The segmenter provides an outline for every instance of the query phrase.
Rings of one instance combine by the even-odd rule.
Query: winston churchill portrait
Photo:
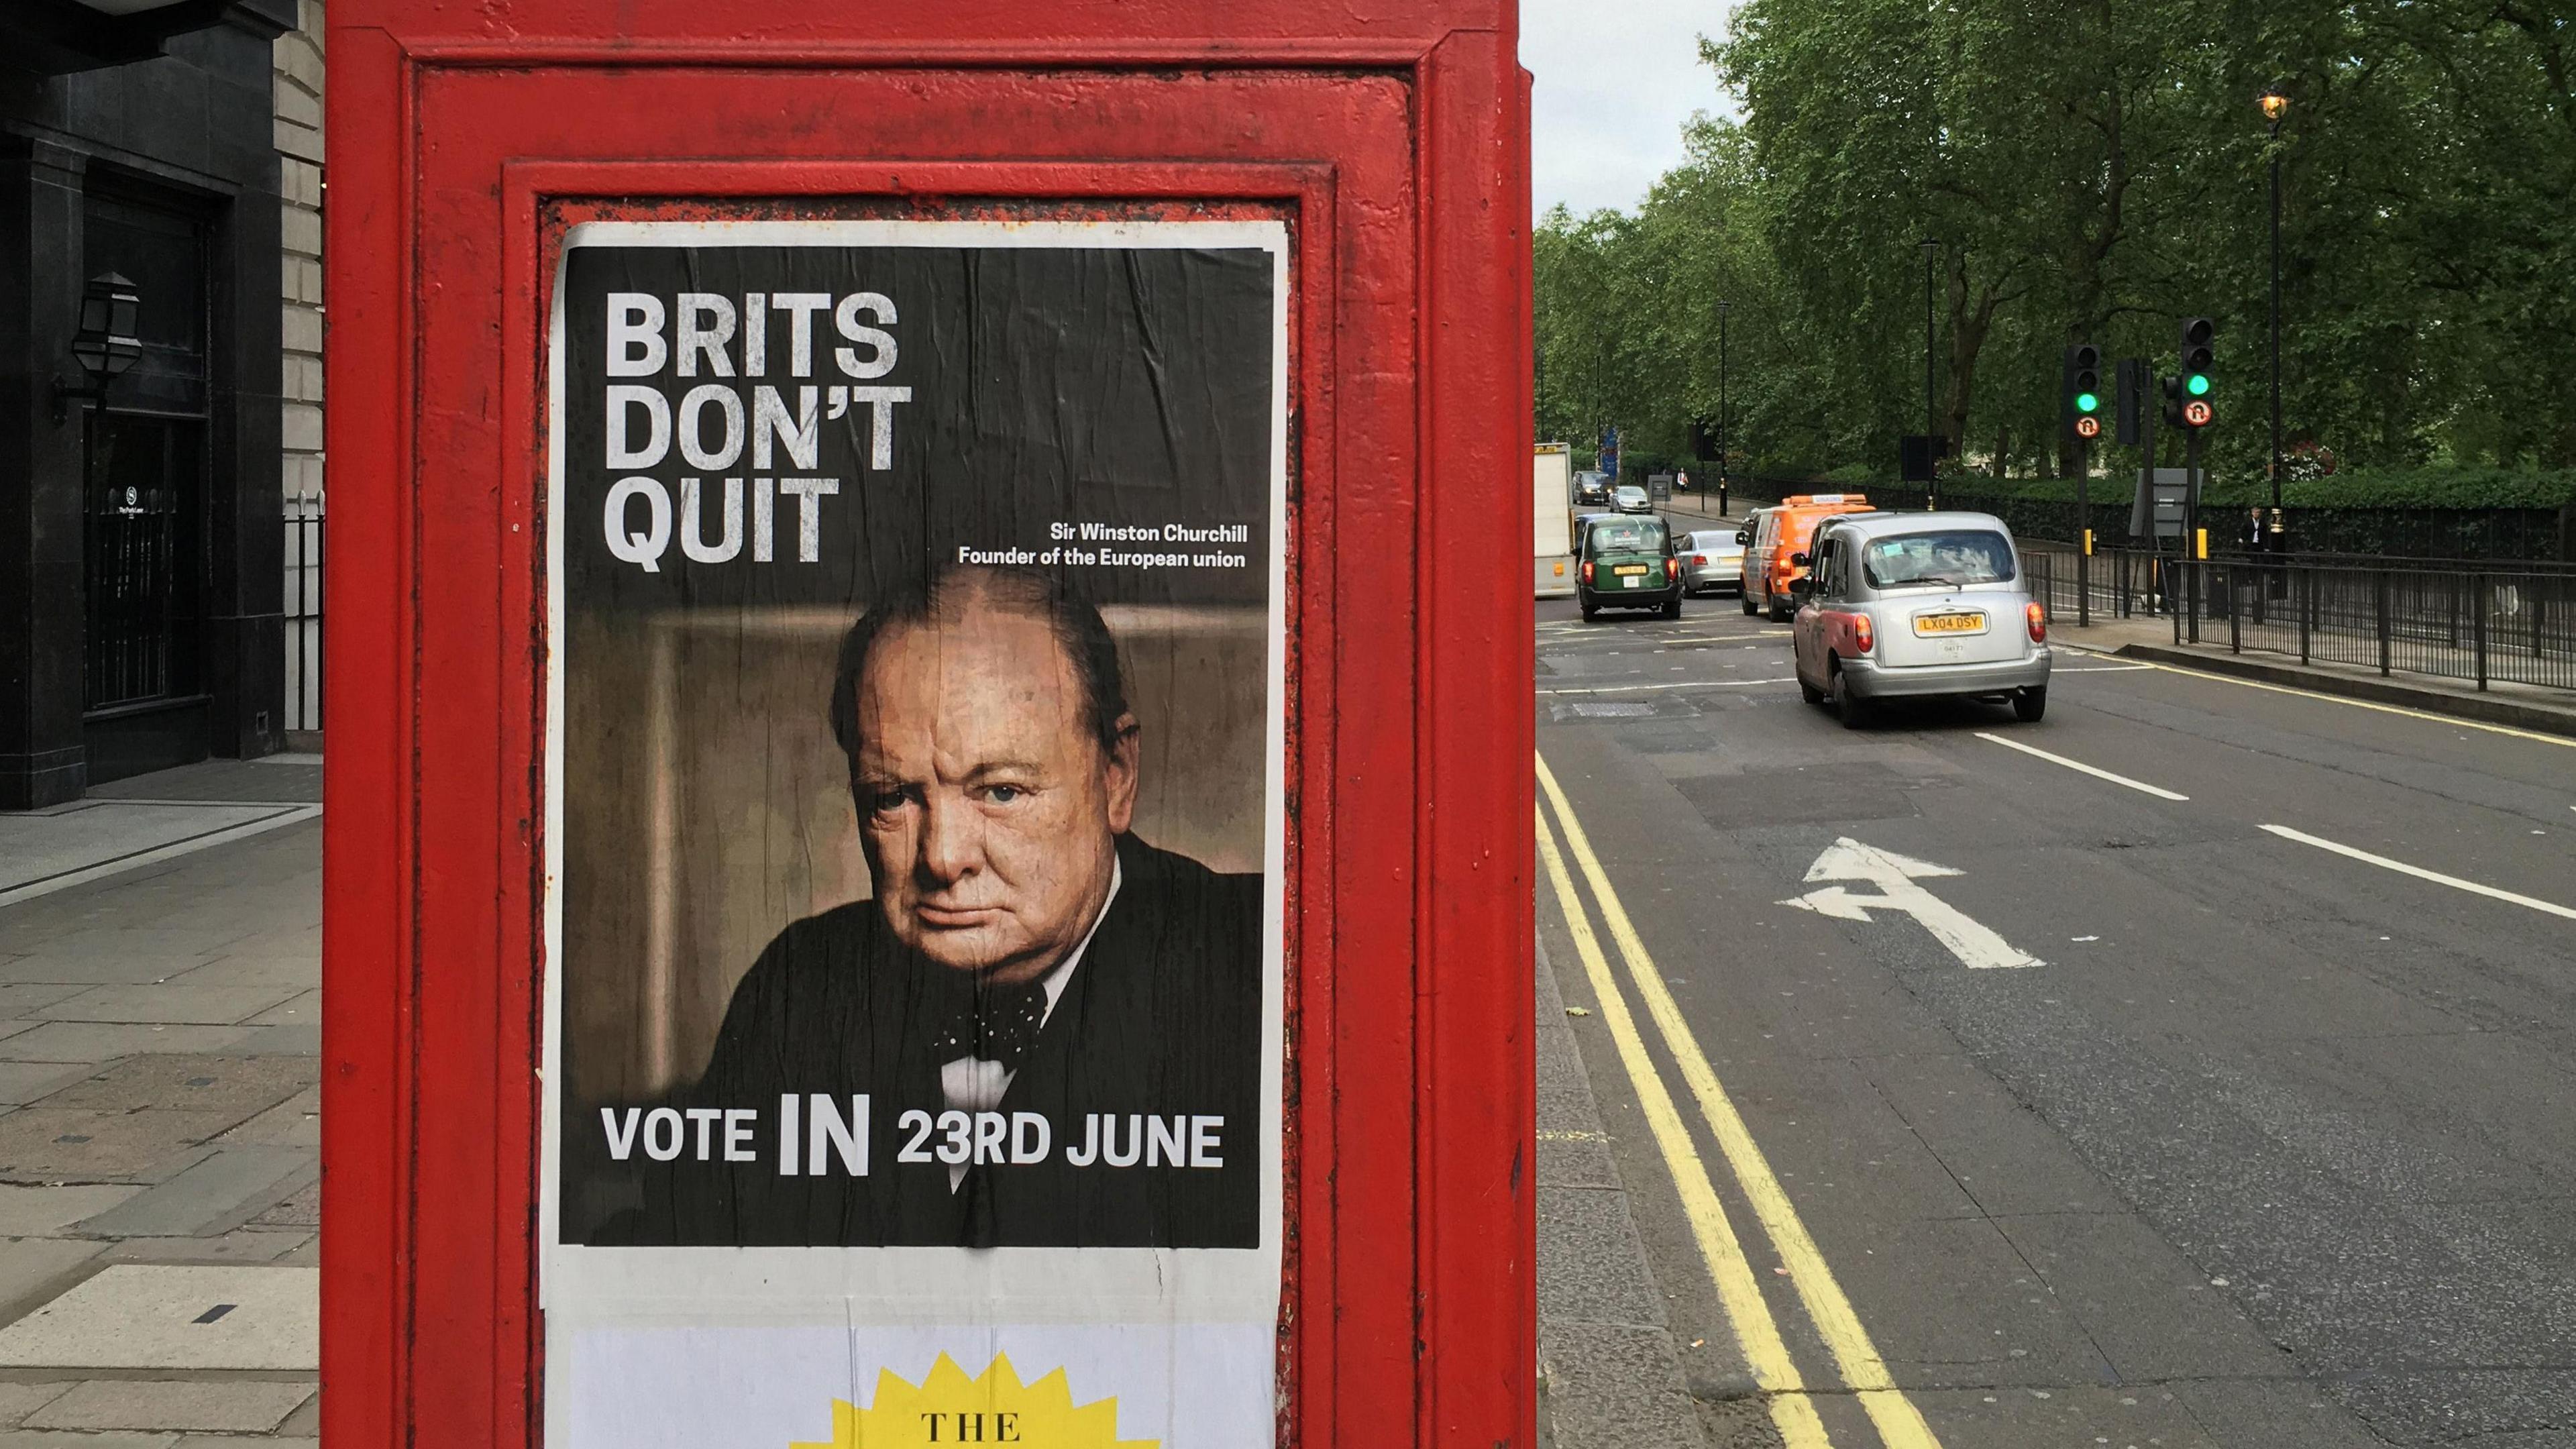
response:
[[[1262,1165],[1263,882],[1258,874],[1221,874],[1134,834],[1140,753],[1117,644],[1096,608],[1039,572],[954,566],[869,606],[844,638],[828,697],[829,723],[843,755],[872,896],[790,923],[734,987],[704,1073],[666,1099],[568,1124],[594,1171],[632,1184],[621,1205],[569,1234],[599,1244],[1256,1247]],[[655,1116],[690,1125],[678,1151],[652,1152]]]

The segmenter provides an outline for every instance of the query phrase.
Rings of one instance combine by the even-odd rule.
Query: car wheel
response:
[[[1582,618],[1588,622],[1597,621],[1599,614],[1599,606],[1589,598],[1584,598],[1579,601]]]
[[[1791,612],[1775,601],[1769,605],[1767,611],[1768,617],[1772,623],[1788,623],[1791,619]]]
[[[1823,705],[1828,699],[1827,692],[1808,682],[1803,672],[1796,669],[1793,664],[1793,669],[1803,701],[1809,705]]]
[[[1831,677],[1833,702],[1845,728],[1855,730],[1865,728],[1871,720],[1872,711],[1868,703],[1851,690],[1848,672],[1836,668]]]
[[[2017,719],[2025,723],[2038,723],[2044,716],[2047,699],[2047,690],[2045,685],[2016,691],[2011,702]]]
[[[1742,611],[1745,615],[1750,616],[1756,614],[1756,605],[1748,590],[1740,592],[1739,596]]]
[[[1662,617],[1667,620],[1679,620],[1682,616],[1682,599],[1677,595],[1675,598],[1665,603],[1662,608]]]

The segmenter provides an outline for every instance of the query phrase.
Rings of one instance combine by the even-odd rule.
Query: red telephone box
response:
[[[331,1444],[1530,1444],[1533,1434],[1529,603],[1517,584],[1529,407],[1526,91],[1505,1],[853,5],[831,0],[338,0],[329,14],[333,735],[327,763],[324,1408]]]

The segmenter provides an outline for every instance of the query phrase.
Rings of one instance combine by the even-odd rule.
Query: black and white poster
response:
[[[583,222],[567,234],[557,275],[550,356],[546,1262],[550,1441],[578,1445],[822,1445],[1015,1441],[1233,1446],[1270,1443],[1280,1234],[1287,233],[1276,220],[753,220]]]

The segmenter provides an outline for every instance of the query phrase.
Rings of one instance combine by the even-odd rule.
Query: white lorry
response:
[[[1572,526],[1573,496],[1570,446],[1562,443],[1541,443],[1534,446],[1533,511],[1535,597],[1570,597],[1575,591]]]

